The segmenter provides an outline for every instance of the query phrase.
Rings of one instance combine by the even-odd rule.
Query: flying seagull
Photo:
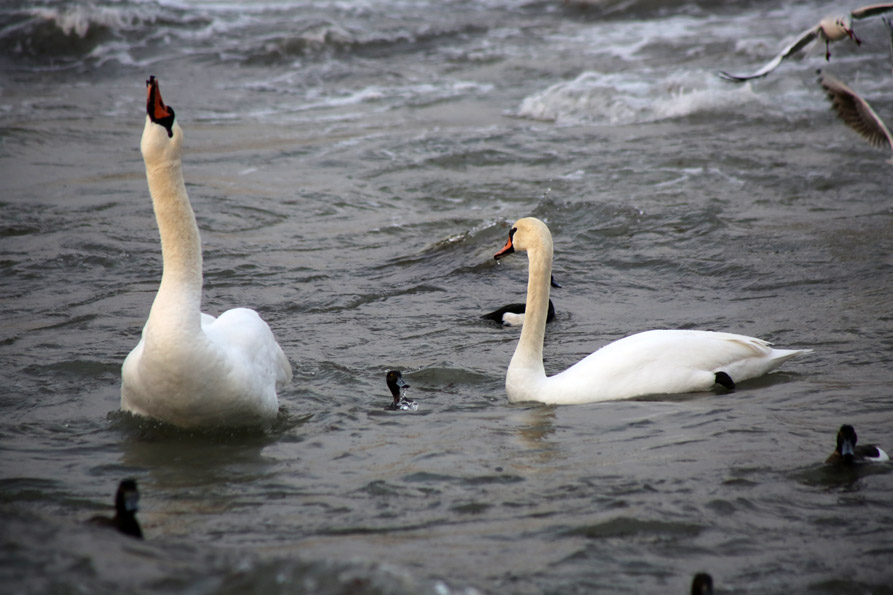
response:
[[[854,91],[835,77],[827,73],[822,73],[819,81],[838,116],[845,124],[860,134],[873,146],[880,147],[887,145],[893,152],[893,136],[885,124],[868,103]]]
[[[764,77],[777,67],[786,59],[797,53],[817,38],[826,43],[826,61],[830,59],[830,43],[838,41],[848,37],[854,41],[857,45],[861,45],[861,41],[855,34],[852,28],[852,21],[863,19],[885,13],[893,10],[893,3],[880,3],[866,6],[856,9],[846,16],[831,16],[823,18],[819,23],[800,34],[797,39],[785,48],[774,58],[760,69],[748,75],[736,75],[723,71],[718,73],[721,78],[731,81],[741,82],[756,78]]]
[[[842,121],[865,138],[873,146],[881,147],[887,145],[893,150],[893,137],[889,129],[868,103],[854,91],[835,77],[819,70],[820,77],[819,82],[831,103],[832,107]],[[889,29],[890,40],[891,63],[893,63],[893,22],[886,18],[882,19]],[[893,164],[893,157],[888,161]]]

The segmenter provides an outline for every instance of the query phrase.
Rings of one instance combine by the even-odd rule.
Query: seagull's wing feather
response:
[[[878,3],[876,4],[869,5],[853,10],[850,16],[854,19],[862,19],[893,11],[893,3]]]
[[[871,144],[878,147],[888,144],[893,150],[893,137],[884,123],[865,100],[838,79],[829,74],[823,74],[820,79],[820,83],[831,102],[832,107],[843,122],[861,135]]]
[[[890,47],[891,61],[891,65],[893,65],[893,21],[884,17],[882,19],[889,29],[890,37]]]
[[[785,48],[774,58],[760,69],[749,75],[735,75],[722,71],[718,75],[725,80],[741,82],[748,80],[765,76],[777,67],[781,62],[802,49],[808,44],[814,40],[818,34],[818,27],[814,27],[802,33],[794,42],[793,42]]]

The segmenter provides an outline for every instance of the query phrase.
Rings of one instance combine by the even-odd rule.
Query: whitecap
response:
[[[572,80],[558,83],[523,99],[517,111],[518,116],[537,120],[552,121],[562,125],[581,123],[612,124],[629,124],[689,116],[697,113],[722,111],[730,108],[765,101],[748,85],[731,86],[718,84],[710,72],[685,72],[661,78],[654,72],[620,73],[606,73],[587,71]]]
[[[92,27],[100,26],[116,31],[120,31],[132,29],[142,16],[137,13],[135,8],[130,7],[126,8],[85,4],[55,8],[34,8],[28,11],[34,19],[52,22],[66,36],[75,35],[81,38],[85,38]]]

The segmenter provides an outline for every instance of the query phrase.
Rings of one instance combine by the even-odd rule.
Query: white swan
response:
[[[735,382],[759,376],[776,368],[789,358],[811,350],[774,350],[763,340],[734,334],[691,330],[653,330],[632,335],[604,346],[565,371],[550,377],[545,374],[542,355],[553,253],[552,237],[547,226],[537,218],[523,218],[514,223],[504,248],[494,256],[498,259],[516,250],[528,252],[529,264],[526,321],[506,375],[506,392],[511,402],[536,401],[551,404],[572,404],[622,399],[651,394],[668,394],[709,390],[716,382],[731,389]]]
[[[163,263],[162,279],[139,343],[127,357],[122,367],[121,409],[184,427],[241,426],[268,424],[278,413],[277,389],[292,380],[291,366],[268,326],[255,311],[244,308],[232,309],[215,318],[200,311],[202,294],[202,258],[199,231],[186,191],[181,168],[181,148],[183,133],[174,116],[174,111],[163,103],[157,80],[151,76],[147,82],[147,116],[141,141],[141,148],[161,239]]]

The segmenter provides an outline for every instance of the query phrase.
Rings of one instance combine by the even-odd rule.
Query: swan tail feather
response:
[[[735,389],[735,384],[731,376],[727,373],[723,371],[719,371],[715,373],[715,383],[718,384],[731,391]]]

